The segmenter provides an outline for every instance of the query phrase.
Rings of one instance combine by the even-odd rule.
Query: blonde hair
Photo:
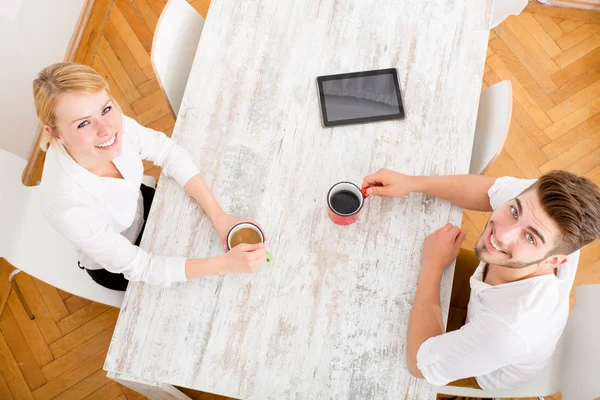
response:
[[[49,66],[40,71],[37,77],[33,82],[33,92],[37,116],[41,124],[50,126],[52,129],[56,129],[56,121],[55,108],[58,97],[63,93],[68,92],[80,94],[94,94],[106,89],[109,96],[117,108],[119,108],[110,93],[108,83],[95,71],[90,67],[80,64],[69,62],[61,62]],[[43,129],[39,145],[42,150],[46,151],[50,144],[54,143],[54,138]]]

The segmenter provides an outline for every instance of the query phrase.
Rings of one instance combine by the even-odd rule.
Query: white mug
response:
[[[260,243],[264,243],[265,237],[261,229],[256,225],[252,223],[247,222],[243,222],[236,225],[230,230],[227,236],[227,246],[228,250],[232,250],[231,239],[235,233],[242,229],[251,229],[258,233],[260,237]],[[272,262],[272,257],[271,253],[267,252],[267,262]]]

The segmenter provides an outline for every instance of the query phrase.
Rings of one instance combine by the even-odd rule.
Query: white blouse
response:
[[[162,133],[142,126],[129,117],[123,116],[122,139],[122,152],[113,162],[124,179],[97,176],[76,163],[63,148],[50,148],[46,157],[41,187],[43,212],[54,228],[72,242],[78,250],[79,262],[88,269],[105,269],[114,273],[122,273],[129,281],[140,281],[166,287],[172,282],[186,281],[185,268],[186,257],[167,257],[150,253],[134,245],[144,223],[144,210],[140,187],[143,175],[143,160],[150,160],[162,167],[162,173],[173,178],[183,187],[187,181],[199,172],[186,151]]]

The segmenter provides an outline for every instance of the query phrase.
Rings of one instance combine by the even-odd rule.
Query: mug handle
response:
[[[368,187],[363,187],[361,190],[362,194],[365,199],[369,197],[368,193],[367,192]]]

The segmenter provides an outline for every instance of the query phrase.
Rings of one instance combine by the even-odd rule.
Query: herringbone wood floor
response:
[[[486,173],[491,176],[535,177],[552,169],[565,169],[587,176],[600,184],[600,13],[545,7],[532,2],[521,16],[512,17],[491,32],[482,89],[502,80],[510,79],[513,84],[514,98],[513,119],[505,149]],[[17,280],[36,318],[29,321],[17,297],[5,283],[11,267],[0,261],[0,399],[141,399],[144,398],[106,378],[102,366],[114,327],[118,310],[90,302],[56,289],[25,274],[18,275]],[[145,125],[171,134],[175,118],[153,73],[149,53],[156,24],[166,0],[96,0],[75,60],[92,66],[107,79],[114,95],[125,113]],[[595,243],[583,250],[576,284],[600,283],[600,243]],[[465,212],[462,227],[469,233],[465,246],[471,247],[487,221],[486,213]],[[210,0],[190,0],[191,4],[206,18]],[[159,168],[147,163],[145,173],[159,177]],[[194,398],[208,400],[223,399],[214,395],[193,393]]]

